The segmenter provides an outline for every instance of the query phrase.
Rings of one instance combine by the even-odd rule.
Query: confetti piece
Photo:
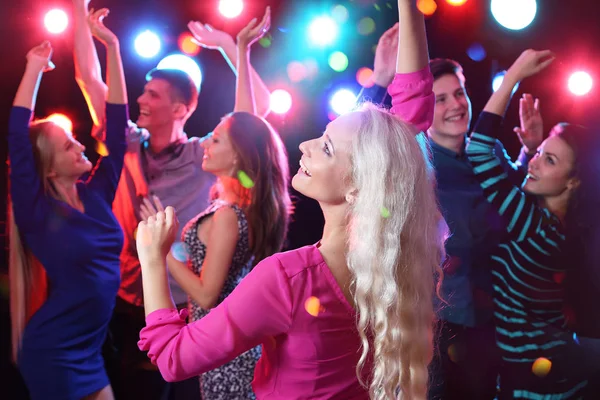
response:
[[[259,40],[259,44],[264,48],[267,48],[271,46],[272,42],[272,41],[271,37],[267,37],[265,36]]]
[[[381,11],[381,9],[379,5],[378,4],[374,4],[374,8],[378,11]]]
[[[173,244],[171,248],[171,253],[176,260],[185,263],[188,261],[189,257],[189,252],[187,246],[182,242],[179,241],[174,243]]]
[[[238,179],[243,187],[247,189],[254,187],[254,182],[250,178],[245,172],[240,170],[237,174],[238,178]]]
[[[537,376],[542,378],[546,376],[547,376],[550,371],[552,366],[552,362],[546,358],[542,357],[539,357],[533,364],[532,368],[532,372]]]
[[[380,211],[382,217],[384,218],[388,218],[390,217],[390,213],[388,209],[386,207],[382,207]]]
[[[100,156],[105,157],[109,155],[108,149],[107,148],[104,142],[100,141],[97,141],[96,144],[96,151]]]
[[[317,317],[319,313],[321,308],[319,299],[317,297],[311,296],[306,300],[305,304],[305,308],[307,312],[311,315],[315,317]]]
[[[358,30],[359,34],[364,35],[364,36],[372,34],[375,30],[376,26],[375,21],[371,18],[369,17],[365,17],[360,20],[358,26]]]

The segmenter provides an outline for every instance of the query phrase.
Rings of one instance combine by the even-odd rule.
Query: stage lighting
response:
[[[49,116],[46,119],[54,123],[69,132],[72,132],[73,128],[73,124],[71,120],[65,115],[61,113],[54,113]]]
[[[494,77],[492,83],[492,88],[495,93],[500,87],[503,81],[506,71],[499,71]],[[519,86],[519,82],[513,87],[512,94],[516,92]]]
[[[243,12],[244,5],[242,0],[220,0],[219,5],[219,12],[226,18],[234,18],[239,16]]]
[[[340,89],[334,93],[330,101],[330,105],[333,111],[338,115],[344,114],[352,110],[356,107],[357,100],[357,96],[351,91],[347,89]]]
[[[195,84],[197,89],[199,90],[202,82],[202,72],[198,64],[191,58],[185,55],[181,54],[172,54],[162,59],[158,64],[156,68],[159,69],[177,69],[186,72],[190,76],[192,80]]]
[[[348,66],[348,58],[343,52],[337,51],[336,51],[329,56],[328,63],[329,65],[334,71],[339,72],[343,72]]]
[[[537,4],[536,0],[491,0],[491,11],[493,16],[500,25],[510,30],[520,30],[526,28],[535,18],[537,10]]]
[[[336,39],[338,32],[338,27],[336,23],[332,18],[326,16],[322,16],[317,18],[310,24],[309,29],[309,36],[312,42],[320,46],[325,46],[330,44]]]
[[[149,30],[146,30],[138,35],[135,40],[134,45],[135,49],[139,56],[146,58],[150,58],[154,57],[159,53],[161,46],[161,42],[158,36],[154,33]]]
[[[44,24],[46,28],[50,33],[57,34],[61,33],[65,31],[68,25],[68,17],[64,10],[58,9],[52,9],[45,14],[44,20]]]
[[[568,87],[571,92],[572,93],[577,96],[582,96],[588,94],[591,90],[593,85],[593,81],[591,76],[587,72],[581,71],[577,71],[572,74],[569,78],[568,83]]]
[[[270,100],[270,105],[271,111],[277,114],[284,114],[288,112],[291,108],[292,104],[292,98],[289,92],[282,89],[277,89],[271,93]]]

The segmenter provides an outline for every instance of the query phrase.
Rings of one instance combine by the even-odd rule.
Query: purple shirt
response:
[[[182,227],[190,220],[206,208],[209,204],[209,191],[215,179],[213,175],[202,170],[203,149],[201,145],[202,139],[194,137],[176,142],[157,154],[153,153],[149,145],[149,135],[147,131],[138,129],[134,124],[130,124],[129,142],[122,173],[113,205],[114,213],[123,228],[124,244],[121,254],[121,285],[117,295],[129,303],[139,306],[143,306],[143,300],[141,271],[137,253],[135,234],[140,218],[140,205],[144,197],[154,194],[159,198],[164,206],[171,206],[175,208]],[[176,304],[186,303],[188,297],[171,276],[170,287]]]

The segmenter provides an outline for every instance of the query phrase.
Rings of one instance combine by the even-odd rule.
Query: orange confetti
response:
[[[547,376],[550,371],[552,366],[552,362],[546,358],[542,357],[540,357],[534,362],[532,368],[532,372],[537,376],[542,378],[546,376]]]
[[[180,35],[178,39],[178,45],[182,52],[190,56],[194,56],[198,54],[201,49],[199,45],[195,42],[192,35],[186,32]]]
[[[315,317],[317,317],[321,309],[319,298],[312,296],[306,300],[305,304],[305,308],[307,312],[311,315]]]
[[[96,151],[100,156],[105,157],[109,155],[108,149],[107,148],[104,142],[100,141],[97,141],[96,144]]]

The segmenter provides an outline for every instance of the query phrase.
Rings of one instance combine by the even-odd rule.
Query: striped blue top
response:
[[[531,376],[518,376],[518,382],[508,382],[509,377],[501,377],[501,386],[511,387],[512,398],[541,399],[549,394],[553,395],[552,399],[575,398],[586,383],[566,377],[558,364],[572,342],[572,334],[565,329],[566,322],[563,312],[565,294],[562,283],[568,267],[560,262],[561,248],[565,242],[564,230],[559,220],[546,209],[540,207],[535,196],[528,195],[510,181],[494,151],[497,135],[501,132],[502,119],[499,115],[483,112],[479,118],[466,150],[474,171],[487,199],[507,222],[508,238],[496,248],[491,257],[491,267],[494,295],[494,315],[497,345],[501,351],[504,363],[510,368],[527,370]],[[553,373],[545,377],[542,384],[534,384],[541,379],[532,373],[532,365],[540,356],[551,360]]]

